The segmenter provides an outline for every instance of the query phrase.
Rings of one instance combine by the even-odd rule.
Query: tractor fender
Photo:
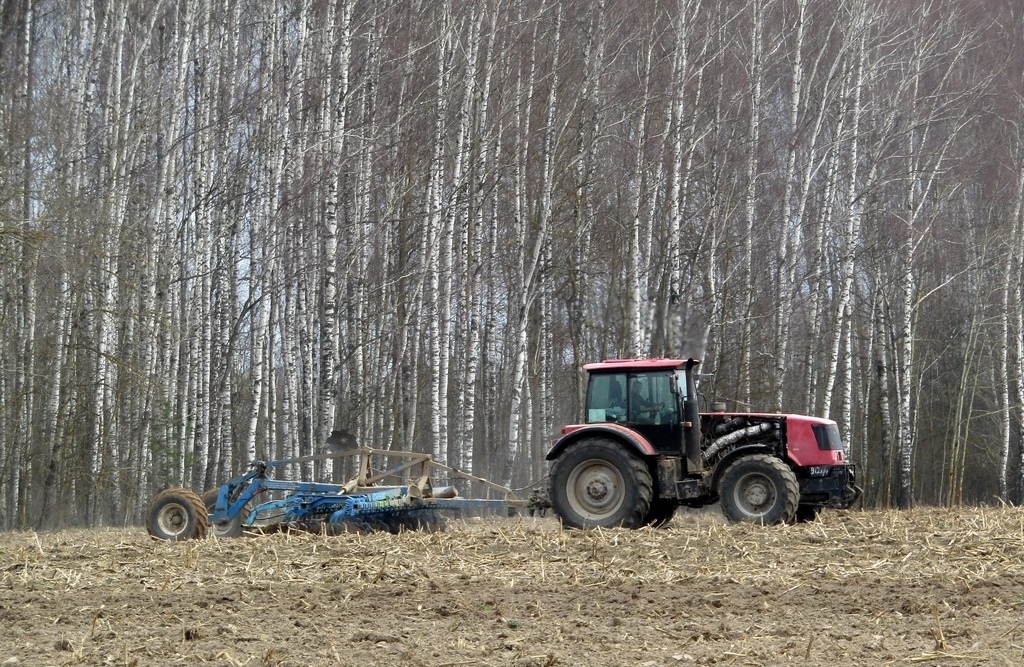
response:
[[[763,454],[776,457],[776,452],[774,448],[770,446],[762,444],[751,444],[734,449],[723,456],[716,466],[711,481],[710,488],[717,494],[718,483],[722,475],[732,462],[739,458],[751,455],[759,454]]]
[[[591,424],[567,430],[563,436],[556,440],[546,457],[549,461],[557,459],[568,447],[582,440],[596,436],[603,436],[619,442],[643,457],[650,457],[657,456],[657,451],[643,435],[623,425],[612,423],[603,423],[599,424]]]

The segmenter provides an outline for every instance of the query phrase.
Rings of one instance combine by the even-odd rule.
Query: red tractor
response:
[[[719,501],[728,520],[767,524],[812,520],[823,507],[849,508],[860,496],[853,463],[848,463],[836,422],[826,419],[795,415],[752,413],[728,413],[714,406],[711,412],[699,413],[695,379],[696,361],[668,359],[607,360],[585,366],[588,376],[585,423],[564,427],[550,451],[549,503],[565,525],[578,528],[620,526],[630,528],[668,523],[679,505],[699,507]]]

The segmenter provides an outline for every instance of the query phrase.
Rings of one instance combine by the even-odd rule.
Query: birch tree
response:
[[[525,171],[528,145],[524,138],[521,148],[517,189],[517,221],[521,231],[519,237],[522,241],[521,272],[519,276],[519,294],[513,315],[515,324],[507,448],[501,480],[505,486],[511,486],[515,460],[520,453],[521,434],[520,429],[521,405],[524,386],[528,347],[527,333],[530,310],[544,277],[542,263],[550,229],[552,212],[554,157],[558,95],[558,73],[561,50],[561,13],[558,7],[553,22],[551,44],[552,59],[550,68],[545,125],[543,129],[541,157],[542,164],[539,185],[538,225],[533,230],[526,227],[528,207],[524,200],[526,195]],[[528,136],[531,103],[523,100],[532,100],[536,62],[531,55],[525,88],[520,88],[517,98],[517,107],[527,118],[522,135]]]
[[[825,135],[829,110],[836,105],[836,83],[844,56],[844,52],[832,53],[820,44],[827,44],[838,29],[838,20],[817,27],[820,32],[817,54],[806,64],[804,59],[809,21],[809,3],[805,0],[796,2],[795,29],[792,46],[787,145],[784,170],[781,229],[779,245],[781,250],[774,355],[775,362],[773,408],[780,412],[784,408],[786,373],[789,363],[792,321],[799,288],[797,274],[802,258],[805,218],[813,196],[812,183],[832,149],[819,146]],[[816,85],[816,95],[811,100],[804,89],[808,81]]]
[[[351,29],[351,5],[344,1],[339,8],[331,4],[328,10],[325,45],[330,69],[327,73],[324,116],[330,149],[325,161],[329,165],[323,227],[321,231],[321,250],[323,258],[320,317],[319,398],[314,443],[323,443],[333,430],[336,405],[339,364],[337,359],[339,343],[337,328],[338,292],[337,286],[338,238],[340,198],[344,185],[341,165],[345,164],[349,85],[349,71],[352,48]]]
[[[651,233],[649,216],[644,215],[647,211],[647,202],[655,196],[649,190],[646,160],[648,129],[648,119],[652,112],[651,86],[653,41],[638,55],[642,90],[635,133],[637,140],[635,160],[631,179],[629,200],[631,222],[629,229],[626,281],[629,286],[628,297],[628,319],[627,347],[630,357],[639,358],[648,354],[649,346],[648,332],[645,326],[645,313],[649,312],[648,295],[650,271],[650,253],[646,245],[650,243]]]
[[[743,254],[745,282],[742,293],[744,301],[740,345],[740,357],[738,361],[738,399],[748,405],[751,399],[753,309],[753,304],[756,281],[754,273],[754,241],[757,224],[757,205],[760,176],[761,115],[763,108],[763,96],[765,61],[763,42],[768,0],[755,0],[751,6],[749,81],[749,123],[747,141],[744,211],[745,233],[743,239]]]
[[[907,159],[905,177],[905,212],[901,220],[904,230],[900,251],[901,320],[899,326],[902,348],[897,358],[900,380],[898,385],[899,401],[900,508],[913,505],[913,468],[915,417],[912,395],[914,384],[914,315],[923,296],[918,293],[918,282],[915,273],[915,256],[931,225],[928,216],[933,200],[930,196],[944,171],[956,138],[965,125],[966,109],[950,118],[950,108],[943,104],[954,94],[970,97],[969,91],[956,91],[953,87],[958,85],[956,71],[971,41],[967,34],[947,36],[940,32],[927,39],[914,43],[908,64],[909,99],[915,122],[904,134]],[[925,74],[932,74],[944,96],[936,96],[922,90]],[[929,8],[923,10],[918,20],[923,24],[930,20]],[[952,25],[942,21],[941,27]]]
[[[430,453],[485,476],[532,483],[544,474],[543,452],[561,421],[578,420],[586,361],[622,354],[684,354],[704,337],[690,323],[708,319],[705,397],[835,417],[865,475],[868,504],[1013,501],[1024,487],[1021,445],[1022,361],[1019,17],[1009,4],[933,0],[913,6],[860,1],[832,8],[803,0],[541,3],[295,2],[91,3],[19,0],[0,14],[0,205],[0,528],[134,522],[155,489],[174,484],[201,490],[240,471],[243,459],[308,455],[335,426],[354,431],[361,442]],[[290,478],[348,474],[310,463],[286,471]]]

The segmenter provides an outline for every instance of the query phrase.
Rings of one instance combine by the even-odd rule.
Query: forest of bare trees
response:
[[[707,327],[701,391],[733,408],[810,413],[835,418],[858,464],[871,507],[1024,500],[1024,7],[1012,0],[239,0],[0,0],[0,529],[135,523],[155,490],[171,484],[202,490],[245,469],[248,460],[315,454],[332,428],[348,429],[365,445],[429,452],[452,465],[521,488],[544,477],[544,452],[560,425],[579,418],[584,363],[605,357],[685,354]],[[287,473],[327,479],[337,472],[317,462]]]

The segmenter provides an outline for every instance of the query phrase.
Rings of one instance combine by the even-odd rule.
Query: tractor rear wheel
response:
[[[653,482],[646,463],[621,444],[606,438],[593,438],[573,445],[554,462],[550,476],[550,498],[554,509],[564,525],[572,528],[609,527],[637,528],[643,525],[651,506]]]
[[[248,518],[251,508],[251,504],[247,503],[238,513],[236,516],[230,519],[225,524],[209,524],[215,535],[220,538],[228,538],[241,537],[243,534],[243,521]],[[212,516],[215,509],[220,489],[220,487],[214,487],[204,492],[201,498],[208,514]]]
[[[742,457],[731,463],[722,475],[718,488],[723,512],[727,519],[736,522],[747,522],[767,525],[792,522],[796,515],[799,498],[799,486],[794,472],[781,460],[773,456],[759,454]]]
[[[170,541],[180,541],[204,538],[208,527],[208,518],[206,509],[201,497],[189,490],[181,488],[171,488],[160,492],[153,498],[147,510],[146,517],[147,532],[155,538]]]

